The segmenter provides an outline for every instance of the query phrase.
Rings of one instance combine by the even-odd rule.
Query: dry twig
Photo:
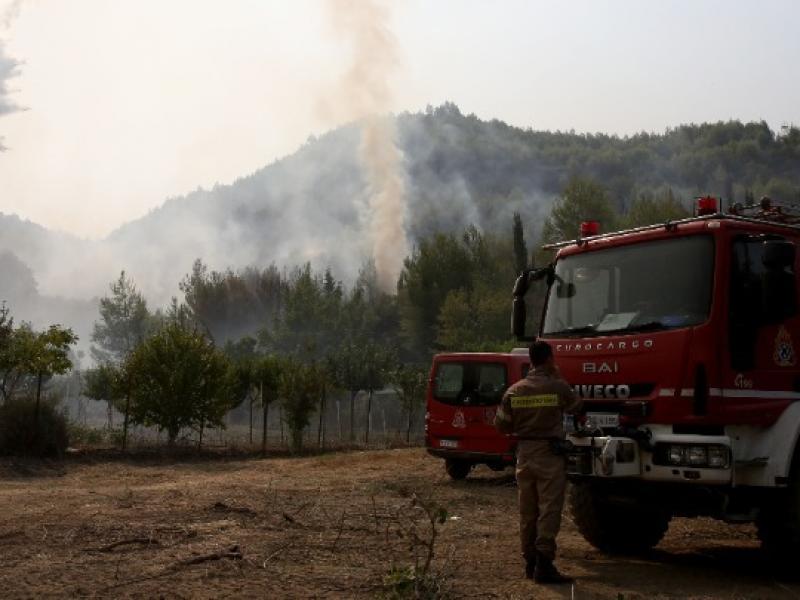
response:
[[[84,551],[91,552],[112,552],[115,548],[126,545],[138,544],[150,546],[159,546],[161,542],[151,537],[142,537],[138,538],[133,538],[121,540],[98,548],[88,548]]]
[[[226,550],[212,553],[179,561],[173,568],[198,564],[211,561],[226,559],[241,560],[243,557],[238,545],[234,545]]]

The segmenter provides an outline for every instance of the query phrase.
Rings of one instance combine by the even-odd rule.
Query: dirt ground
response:
[[[574,587],[543,587],[522,579],[516,532],[516,489],[509,471],[497,474],[481,466],[464,482],[449,481],[440,462],[418,449],[323,454],[308,458],[178,460],[165,458],[134,459],[82,457],[47,464],[15,461],[0,463],[0,597],[261,598],[376,597],[387,594],[386,578],[392,567],[404,568],[425,556],[424,542],[430,539],[425,510],[411,501],[415,495],[428,506],[440,505],[447,509],[447,519],[438,529],[432,569],[454,597],[497,598],[799,598],[800,585],[778,582],[766,574],[752,527],[726,525],[709,520],[675,519],[666,537],[654,552],[643,558],[608,557],[595,550],[579,536],[568,514],[559,540],[561,569],[578,578]]]

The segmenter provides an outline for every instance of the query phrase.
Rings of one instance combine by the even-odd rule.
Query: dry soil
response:
[[[731,526],[709,520],[674,520],[666,537],[652,554],[639,558],[605,556],[582,539],[567,513],[560,538],[560,568],[577,578],[576,585],[544,588],[521,578],[522,567],[517,548],[516,490],[511,472],[495,473],[481,466],[464,482],[449,481],[440,461],[417,449],[323,454],[304,458],[190,460],[162,458],[78,457],[56,463],[0,462],[0,597],[28,597],[257,598],[376,597],[389,593],[387,574],[425,559],[430,530],[425,507],[442,506],[448,511],[444,525],[438,525],[431,571],[453,597],[498,598],[791,598],[800,596],[800,585],[777,581],[767,573],[751,526]]]

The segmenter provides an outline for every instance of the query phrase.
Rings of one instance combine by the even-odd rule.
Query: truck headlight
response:
[[[686,455],[686,460],[689,465],[696,466],[704,466],[708,464],[708,454],[705,446],[691,446],[687,448]]]
[[[729,465],[729,455],[728,448],[724,446],[708,446],[708,463],[709,467],[720,468],[727,468]]]
[[[679,465],[683,462],[684,458],[684,448],[681,446],[676,446],[674,445],[669,447],[668,454],[667,458],[670,463],[675,465]]]

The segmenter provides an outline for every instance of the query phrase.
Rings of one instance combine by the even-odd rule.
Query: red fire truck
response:
[[[527,349],[510,353],[453,353],[439,354],[434,357],[427,392],[427,407],[425,427],[426,446],[430,454],[445,459],[446,472],[454,479],[464,479],[476,464],[485,464],[495,470],[501,470],[514,463],[515,444],[512,437],[498,433],[493,424],[495,413],[503,394],[508,386],[526,375],[529,365]]]
[[[612,551],[635,551],[655,546],[664,534],[672,516],[711,516],[730,522],[755,522],[764,548],[777,560],[793,559],[800,548],[800,373],[797,354],[800,332],[797,298],[797,245],[800,241],[800,217],[764,198],[760,205],[719,212],[715,198],[699,198],[696,217],[601,235],[595,223],[585,223],[579,239],[550,245],[557,253],[551,266],[521,273],[514,290],[512,330],[519,339],[532,339],[526,328],[525,294],[540,286],[546,297],[538,337],[552,344],[562,374],[586,402],[576,430],[567,436],[574,446],[568,462],[572,482],[571,507],[581,533],[597,548]]]

